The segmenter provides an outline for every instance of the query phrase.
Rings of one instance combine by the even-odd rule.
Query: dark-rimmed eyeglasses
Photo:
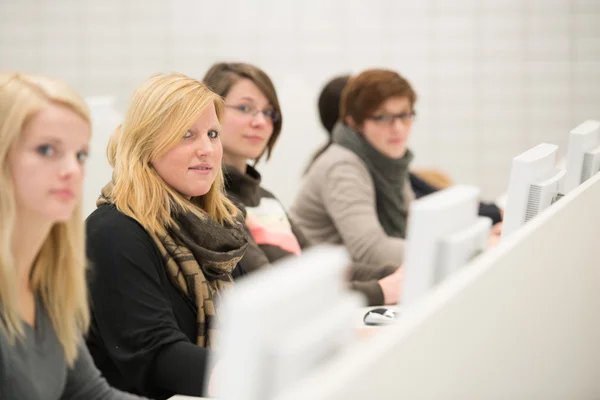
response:
[[[262,113],[265,119],[275,123],[279,120],[280,116],[276,110],[272,109],[258,109],[252,106],[246,105],[225,105],[226,108],[234,109],[238,111],[243,114],[250,116],[255,117],[259,112]]]
[[[396,119],[401,120],[403,124],[407,124],[411,123],[416,115],[415,110],[410,112],[406,112],[395,114],[379,113],[367,118],[368,119],[378,124],[385,125],[393,125]]]

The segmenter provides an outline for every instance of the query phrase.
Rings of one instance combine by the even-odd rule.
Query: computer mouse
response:
[[[366,325],[386,325],[394,322],[397,317],[397,313],[393,309],[389,308],[382,308],[370,309],[364,316],[363,320]]]

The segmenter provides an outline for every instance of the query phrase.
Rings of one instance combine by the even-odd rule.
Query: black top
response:
[[[114,206],[102,205],[87,218],[87,254],[91,263],[90,286],[92,321],[87,344],[96,365],[111,385],[120,389],[158,399],[166,399],[175,394],[202,396],[203,391],[208,351],[196,345],[197,323],[195,306],[185,299],[171,282],[160,254],[151,237],[139,223],[118,211]]]
[[[428,183],[424,180],[417,176],[416,174],[410,173],[409,177],[411,185],[417,199],[428,195],[438,191],[439,190]],[[488,217],[492,220],[492,224],[502,222],[502,215],[498,206],[492,203],[479,202],[479,210],[478,212],[479,216],[483,216]]]

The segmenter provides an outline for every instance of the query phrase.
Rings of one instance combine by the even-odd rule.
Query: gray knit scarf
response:
[[[405,186],[408,180],[408,167],[413,158],[413,154],[408,149],[402,158],[398,159],[389,158],[377,150],[360,134],[345,124],[337,123],[332,132],[333,142],[353,152],[365,163],[374,182],[376,197],[376,206],[378,218],[384,230],[389,236],[403,238],[405,237],[408,211],[408,206],[405,196]]]

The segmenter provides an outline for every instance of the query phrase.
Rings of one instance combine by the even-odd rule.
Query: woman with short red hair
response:
[[[415,114],[414,107],[417,96],[409,82],[393,70],[373,69],[363,72],[350,80],[342,94],[340,109],[340,118],[333,131],[332,145],[319,155],[307,171],[303,185],[290,211],[291,216],[312,243],[332,243],[345,245],[354,260],[371,265],[400,265],[403,261],[408,207],[414,195],[410,185],[408,168],[413,156],[407,146]]]

